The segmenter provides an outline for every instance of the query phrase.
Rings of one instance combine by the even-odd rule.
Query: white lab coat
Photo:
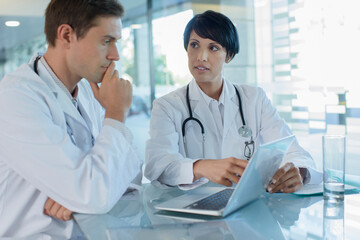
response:
[[[242,125],[238,100],[233,84],[224,79],[224,104],[223,137],[219,136],[216,125],[209,107],[206,103],[195,80],[191,80],[189,88],[189,97],[193,115],[201,121],[205,129],[205,157],[202,156],[202,138],[200,126],[192,120],[186,124],[186,135],[187,147],[189,156],[185,157],[185,153],[182,134],[182,125],[185,119],[189,117],[189,113],[186,103],[186,85],[154,101],[150,124],[150,138],[147,143],[146,150],[146,159],[145,176],[151,181],[156,181],[173,186],[179,186],[185,189],[190,189],[206,183],[207,179],[203,178],[193,184],[193,163],[199,159],[220,159],[230,157],[245,159],[244,152],[245,141],[250,140],[239,135],[238,130]],[[259,145],[287,136],[293,133],[280,117],[263,90],[261,88],[244,85],[236,85],[241,97],[245,121],[252,131],[256,149]],[[318,172],[314,170],[314,162],[310,155],[295,140],[284,159],[284,162],[292,161],[298,167],[308,167],[313,177],[311,183],[319,182]]]
[[[45,201],[50,197],[60,204],[74,212],[87,213],[104,213],[110,210],[127,189],[131,182],[138,174],[142,163],[131,144],[131,132],[121,123],[111,119],[104,119],[104,110],[94,97],[88,82],[83,79],[78,85],[79,89],[78,96],[82,117],[63,90],[56,84],[43,64],[39,61],[38,69],[40,77],[33,71],[33,61],[22,66],[14,72],[4,77],[0,84],[0,237],[27,237],[31,235],[43,239],[63,239],[70,238],[73,231],[74,221],[61,221],[43,214]],[[76,143],[76,147],[72,142],[70,136],[67,132],[66,122],[71,126]],[[91,142],[91,132],[96,140],[92,148]]]

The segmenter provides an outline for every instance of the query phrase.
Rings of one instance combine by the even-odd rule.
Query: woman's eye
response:
[[[211,51],[215,51],[219,50],[219,48],[215,46],[211,46],[210,49]]]
[[[198,44],[194,42],[189,44],[191,45],[190,46],[194,48],[197,48],[198,46]]]

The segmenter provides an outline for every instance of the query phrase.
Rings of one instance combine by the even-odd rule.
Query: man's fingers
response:
[[[109,80],[106,81],[111,81],[115,80],[120,82],[121,84],[121,81],[125,81],[119,77],[119,72],[116,70],[114,70],[113,73],[109,79]],[[102,83],[104,83],[103,81]]]
[[[132,83],[128,80],[123,79],[121,78],[124,82],[125,80],[126,85],[126,89],[128,94],[132,96]]]
[[[66,221],[70,220],[71,218],[71,216],[73,212],[68,209],[65,208],[63,215],[63,219]]]
[[[57,212],[55,217],[61,220],[66,221],[70,220],[71,218],[72,211],[71,211],[66,208],[62,206],[61,206]]]
[[[89,81],[92,90],[96,99],[98,98],[99,94],[99,87],[96,83],[90,82]]]
[[[66,208],[61,205],[50,198],[49,197],[44,206],[44,213],[49,216],[54,217],[60,220],[67,221],[71,219],[71,216],[73,212]]]
[[[89,82],[92,90],[94,94],[94,96],[100,103],[105,109],[107,105],[104,101],[105,100],[103,99],[108,97],[108,93],[106,90],[102,90],[104,89],[103,85],[111,85],[112,80],[114,79],[117,81],[119,81],[119,74],[117,70],[114,70],[114,66],[116,66],[112,63],[107,70],[104,76],[102,81],[102,85],[99,87],[97,83]],[[111,72],[111,76],[110,74]]]
[[[51,216],[56,216],[56,212],[57,213],[61,206],[61,205],[55,202],[52,206],[49,212]]]
[[[57,211],[54,216],[55,217],[58,219],[63,220],[65,219],[63,219],[63,215],[65,208],[64,207],[60,205],[59,209]]]
[[[49,215],[50,210],[53,204],[55,203],[53,199],[49,198],[48,199],[45,204],[44,209],[44,213],[48,215]]]
[[[108,68],[105,73],[103,79],[103,80],[107,81],[106,80],[111,78],[113,75],[115,67],[115,63],[113,62],[111,62],[108,67]]]

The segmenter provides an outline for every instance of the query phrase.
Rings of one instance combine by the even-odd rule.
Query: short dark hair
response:
[[[97,17],[101,16],[105,17],[109,16],[122,17],[124,13],[124,9],[122,5],[116,0],[52,0],[47,7],[45,14],[45,29],[44,29],[47,41],[51,46],[55,46],[55,41],[57,37],[57,31],[58,27],[62,24],[69,24],[74,30],[78,39],[83,38],[91,27],[95,26],[95,21]]]
[[[189,22],[186,27],[183,35],[184,45],[186,51],[188,46],[191,32],[194,30],[196,34],[203,38],[207,38],[217,42],[226,49],[227,57],[231,60],[239,51],[240,46],[239,42],[238,35],[236,28],[229,18],[222,14],[211,10],[209,10],[203,13],[195,15]]]

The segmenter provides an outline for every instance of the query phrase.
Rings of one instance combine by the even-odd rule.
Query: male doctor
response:
[[[75,236],[76,228],[74,221],[62,221],[69,219],[71,212],[90,213],[104,213],[110,210],[123,194],[139,172],[142,163],[132,146],[132,135],[124,124],[125,118],[132,100],[132,88],[130,83],[120,78],[114,64],[119,58],[116,42],[121,38],[121,18],[124,8],[115,0],[52,0],[47,7],[45,15],[45,33],[49,47],[43,56],[35,56],[28,64],[24,64],[14,72],[5,76],[0,85],[0,237],[17,237],[49,239],[56,238],[63,239]],[[101,82],[101,86],[96,85]]]

